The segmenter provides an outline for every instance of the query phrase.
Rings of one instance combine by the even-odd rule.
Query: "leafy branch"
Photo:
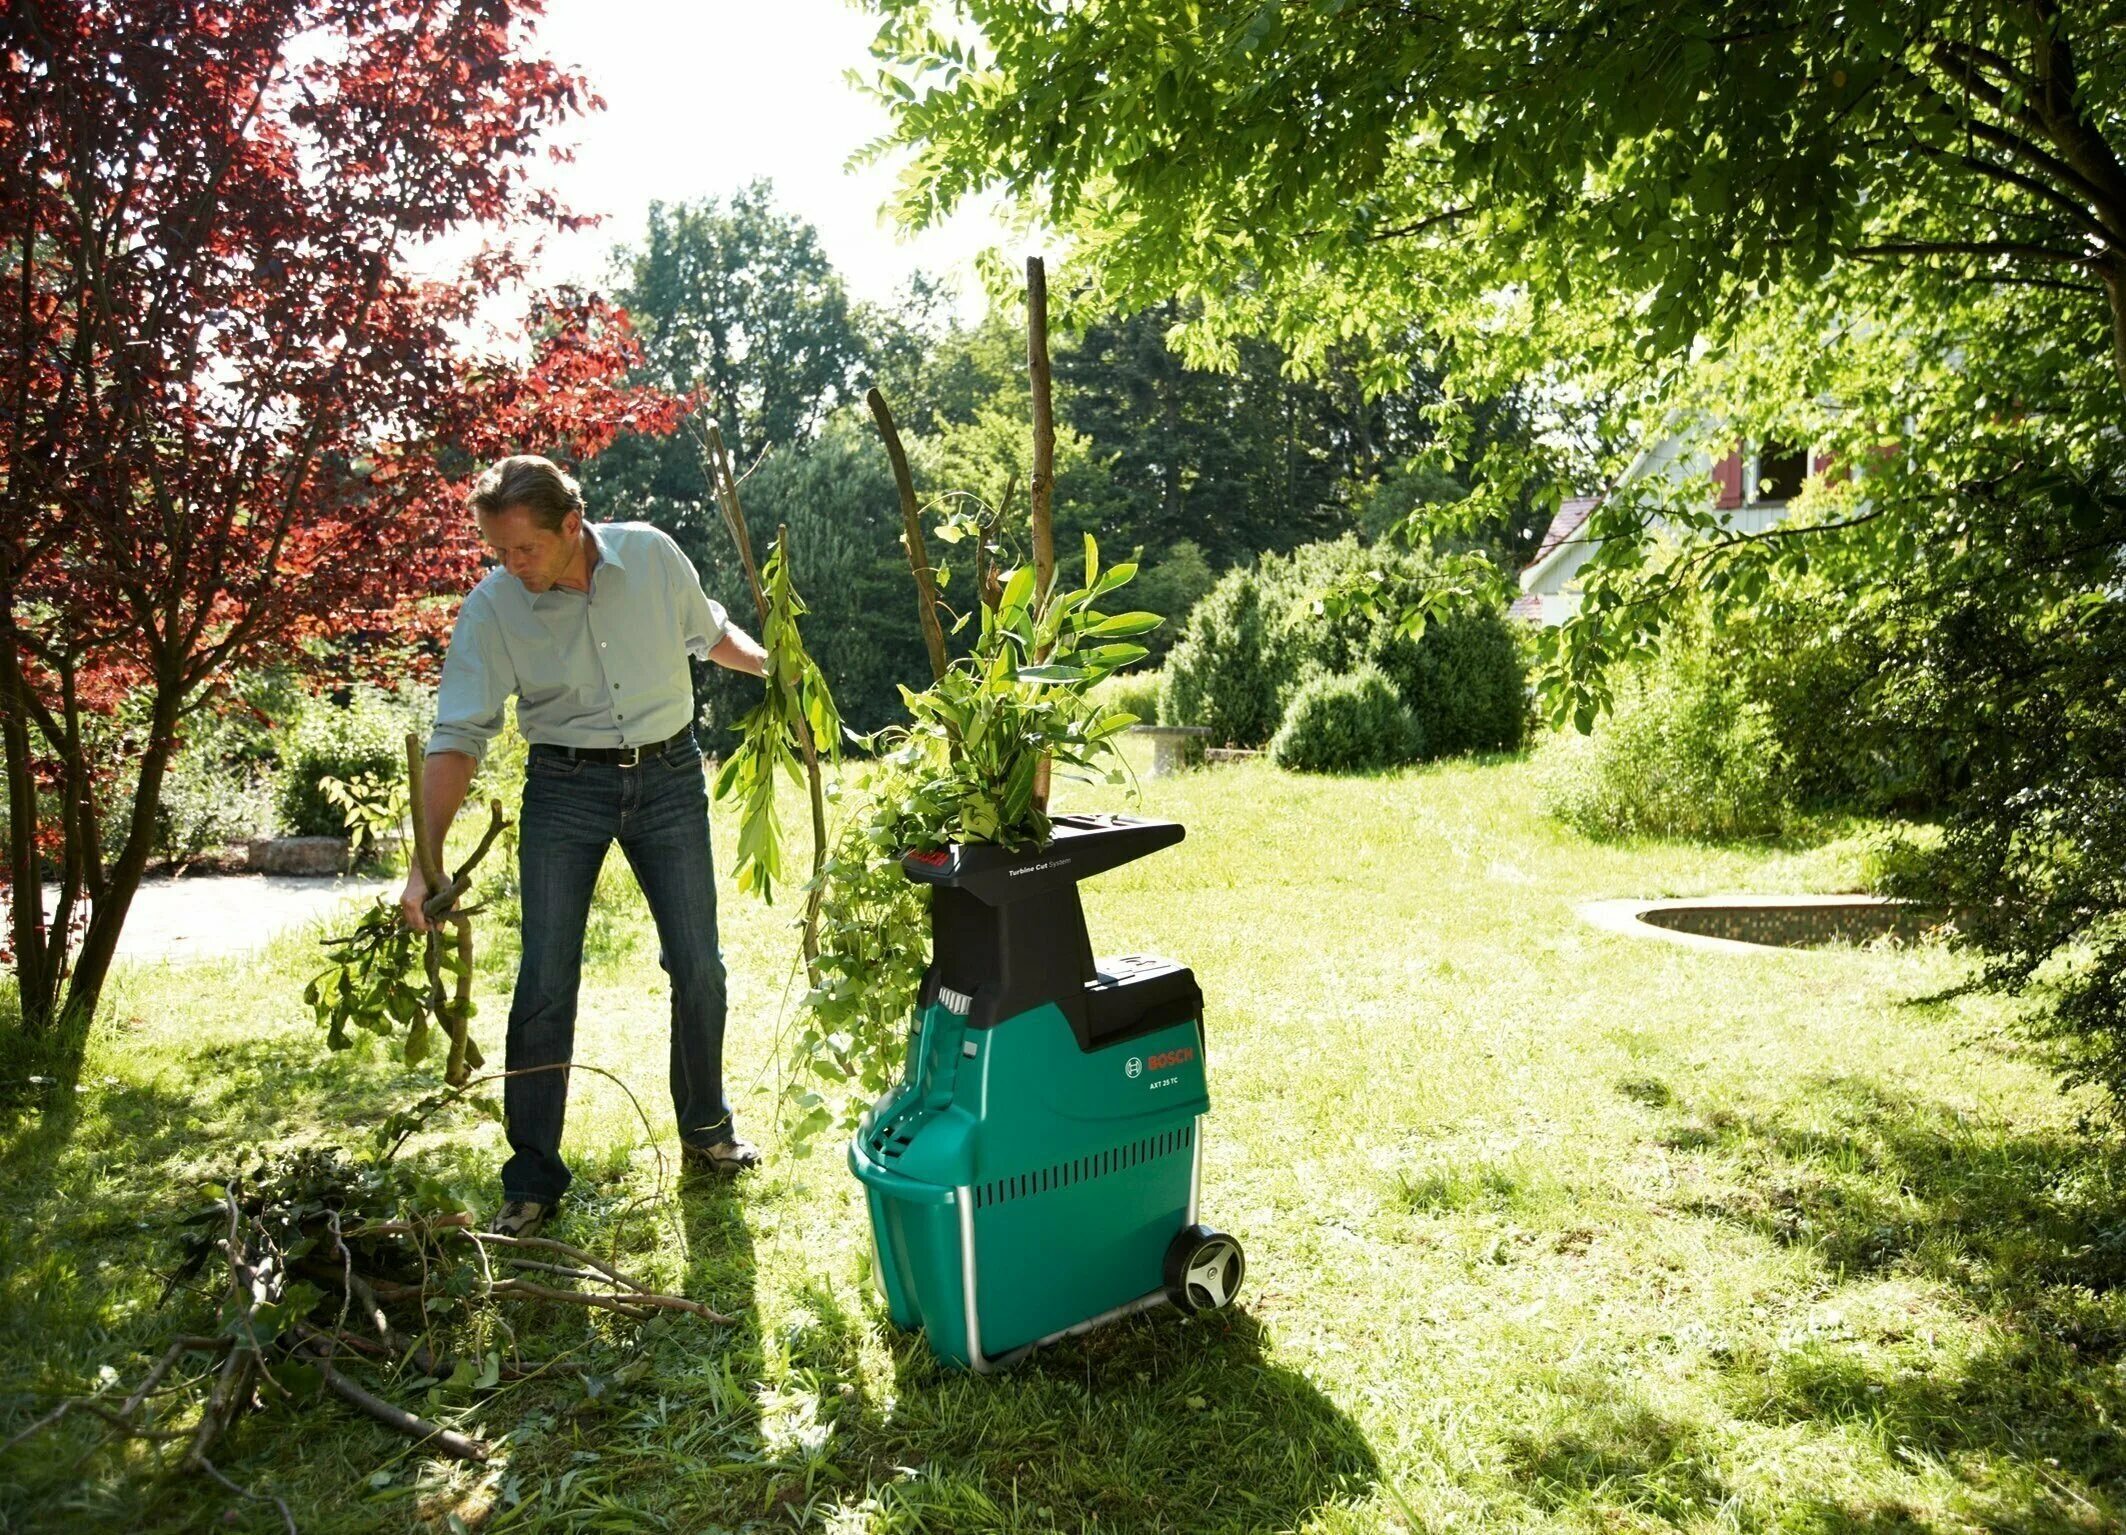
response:
[[[476,1009],[471,993],[475,952],[471,918],[482,908],[458,904],[471,887],[472,874],[510,823],[499,801],[490,801],[490,820],[473,854],[446,880],[439,850],[428,826],[421,782],[422,751],[419,737],[407,735],[408,787],[416,860],[431,893],[423,906],[430,928],[418,934],[403,924],[397,905],[381,898],[351,931],[324,941],[329,964],[305,987],[304,1000],[327,1031],[330,1050],[349,1048],[348,1025],[387,1037],[404,1029],[403,1059],[412,1066],[429,1054],[433,1029],[439,1026],[447,1041],[445,1080],[454,1087],[462,1086],[485,1059],[469,1028]]]

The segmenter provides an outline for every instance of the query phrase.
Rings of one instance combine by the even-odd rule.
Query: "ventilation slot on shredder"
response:
[[[1041,1169],[996,1180],[976,1187],[973,1200],[977,1209],[1020,1198],[1030,1197],[1143,1165],[1152,1160],[1193,1148],[1194,1126],[1190,1125],[1091,1155]]]

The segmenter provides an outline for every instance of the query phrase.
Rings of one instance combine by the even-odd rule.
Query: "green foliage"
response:
[[[1103,708],[1087,697],[1087,689],[1147,654],[1133,639],[1159,625],[1159,616],[1141,611],[1104,615],[1095,604],[1131,580],[1137,568],[1129,561],[1102,570],[1094,540],[1085,536],[1083,585],[1036,603],[1034,568],[1022,566],[1004,578],[997,607],[980,606],[981,632],[972,655],[957,661],[926,691],[901,690],[911,721],[882,734],[887,760],[902,771],[906,788],[894,807],[902,848],[926,849],[961,842],[1037,847],[1049,837],[1049,818],[1036,799],[1037,774],[1043,761],[1120,781],[1113,768],[1114,738],[1133,721],[1119,710]]]
[[[790,576],[807,600],[806,646],[852,730],[873,731],[898,716],[898,686],[928,676],[901,537],[897,498],[886,456],[867,419],[846,410],[831,417],[816,437],[796,449],[776,449],[745,481],[740,491],[747,518],[763,543],[777,527],[788,527]],[[732,542],[713,513],[690,552],[708,590],[723,597],[741,627],[751,627],[746,584]],[[711,725],[712,742],[754,704],[752,678],[704,663],[696,668],[696,691]]]
[[[279,805],[282,822],[292,836],[340,836],[346,832],[345,811],[323,787],[328,777],[346,783],[365,775],[381,778],[404,775],[404,735],[419,724],[414,708],[398,695],[367,685],[356,685],[342,704],[323,697],[306,701],[292,723],[285,726],[280,749],[284,765]]]
[[[778,773],[796,784],[804,783],[801,728],[808,728],[820,762],[838,759],[842,726],[831,692],[805,648],[798,621],[808,610],[791,581],[785,544],[780,541],[759,572],[768,612],[762,641],[768,657],[765,687],[760,701],[739,722],[740,741],[720,769],[713,789],[717,801],[734,800],[742,806],[735,875],[740,888],[772,903],[775,881],[785,879],[783,836],[778,816],[775,790]]]
[[[1140,559],[1137,600],[1149,611],[1159,613],[1169,621],[1145,638],[1153,663],[1160,662],[1182,632],[1183,622],[1213,587],[1217,579],[1200,546],[1192,539],[1181,539],[1154,560]]]
[[[421,955],[427,939],[403,924],[395,898],[380,897],[352,930],[326,940],[325,951],[330,964],[305,987],[303,999],[327,1034],[327,1047],[335,1052],[353,1047],[349,1027],[387,1038],[404,1032],[401,1054],[408,1065],[416,1064],[427,1056],[431,1041],[431,998]],[[453,946],[442,959],[445,971],[455,980],[457,959]]]
[[[350,782],[326,776],[319,785],[326,798],[340,810],[349,840],[351,857],[358,861],[377,852],[384,836],[404,833],[409,797],[403,774],[363,773]]]
[[[623,279],[614,295],[626,307],[641,337],[649,377],[671,392],[704,392],[741,472],[768,446],[794,447],[816,432],[835,405],[858,398],[856,382],[867,352],[844,289],[810,224],[777,208],[771,183],[757,179],[724,202],[712,198],[690,203],[651,202],[642,242],[616,252],[615,265]],[[682,444],[659,456],[659,483],[686,483]]]
[[[1368,548],[1350,536],[1264,557],[1254,568],[1230,572],[1190,616],[1187,636],[1168,657],[1160,718],[1167,723],[1210,725],[1221,739],[1253,747],[1273,737],[1294,692],[1312,671],[1346,675],[1369,663],[1386,673],[1416,718],[1426,755],[1515,748],[1521,741],[1526,709],[1523,658],[1504,620],[1483,598],[1480,562]]]
[[[1717,665],[1702,641],[1686,636],[1643,663],[1621,684],[1615,707],[1589,737],[1562,731],[1545,742],[1538,759],[1540,795],[1547,810],[1587,836],[1605,839],[1651,836],[1715,841],[1775,837],[1788,827],[1793,810],[1792,781],[1764,707],[1750,696],[1733,669]]]
[[[925,691],[902,690],[910,722],[879,733],[880,758],[860,779],[860,808],[836,844],[821,878],[818,983],[807,993],[783,1100],[800,1140],[836,1124],[847,1128],[890,1082],[904,1051],[909,1012],[928,956],[927,902],[900,870],[902,853],[960,842],[1035,847],[1048,840],[1051,822],[1035,791],[1042,766],[1121,781],[1116,741],[1133,716],[1089,695],[1096,686],[1146,655],[1132,640],[1160,623],[1150,612],[1103,614],[1096,604],[1131,581],[1136,567],[1127,562],[1103,569],[1089,534],[1083,544],[1083,585],[1036,602],[1033,567],[1019,567],[1004,578],[997,607],[980,606],[981,630],[972,654],[956,661]]]
[[[1240,568],[1227,572],[1189,615],[1184,638],[1170,651],[1163,671],[1158,717],[1163,723],[1208,726],[1215,742],[1252,747],[1270,738],[1280,719],[1284,691],[1292,673],[1287,650],[1274,642],[1273,617],[1267,606],[1263,580],[1254,568]]]
[[[1324,773],[1368,771],[1410,762],[1422,754],[1423,732],[1391,680],[1378,668],[1368,663],[1347,674],[1314,673],[1298,688],[1270,745],[1272,759],[1289,771]]]
[[[1157,723],[1159,699],[1164,685],[1162,674],[1156,670],[1133,669],[1107,678],[1087,692],[1089,699],[1104,709],[1130,713],[1137,723]]]
[[[1523,742],[1529,710],[1524,657],[1508,625],[1493,608],[1458,611],[1427,625],[1422,635],[1413,636],[1399,629],[1378,637],[1372,660],[1386,673],[1419,721],[1428,758],[1469,752],[1517,750]]]
[[[1310,668],[1342,674],[1373,663],[1387,675],[1418,721],[1426,757],[1479,750],[1511,750],[1520,745],[1527,708],[1522,656],[1504,618],[1488,598],[1489,565],[1481,556],[1440,556],[1365,547],[1350,535],[1262,561],[1267,599],[1279,616],[1274,647],[1294,684]]]
[[[823,865],[815,983],[806,994],[790,1052],[791,1079],[782,1095],[791,1137],[798,1145],[837,1125],[848,1126],[894,1082],[904,1050],[914,1004],[929,958],[929,888],[906,878],[899,858],[906,849],[898,814],[909,789],[896,766],[874,762],[855,779],[848,796],[857,808]]]

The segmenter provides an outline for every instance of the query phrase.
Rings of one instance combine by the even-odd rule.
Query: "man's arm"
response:
[[[708,652],[708,659],[726,668],[758,676],[764,676],[767,662],[767,654],[762,646],[743,631],[726,623],[722,637]]]
[[[428,837],[440,856],[450,827],[467,794],[478,764],[471,755],[451,749],[428,753],[424,760],[422,780]],[[431,926],[422,907],[432,893],[415,858],[409,853],[410,868],[400,904],[404,921],[415,931],[425,931]]]
[[[422,772],[427,828],[439,858],[453,819],[463,803],[482,756],[503,725],[508,700],[516,691],[515,669],[493,616],[477,588],[461,607],[452,634],[439,685],[436,725],[428,741]],[[402,898],[402,917],[413,930],[425,931],[430,925],[420,908],[431,893],[415,859],[411,865]]]
[[[673,599],[677,605],[683,639],[689,653],[732,670],[763,677],[768,659],[760,643],[729,622],[725,608],[707,596],[692,561],[667,534],[661,541],[666,556]]]

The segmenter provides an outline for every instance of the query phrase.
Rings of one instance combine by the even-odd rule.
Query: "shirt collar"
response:
[[[607,567],[625,572],[626,567],[619,553],[619,540],[612,536],[610,528],[602,532],[600,526],[587,521],[582,525],[590,537],[598,556],[597,565],[601,568]]]

